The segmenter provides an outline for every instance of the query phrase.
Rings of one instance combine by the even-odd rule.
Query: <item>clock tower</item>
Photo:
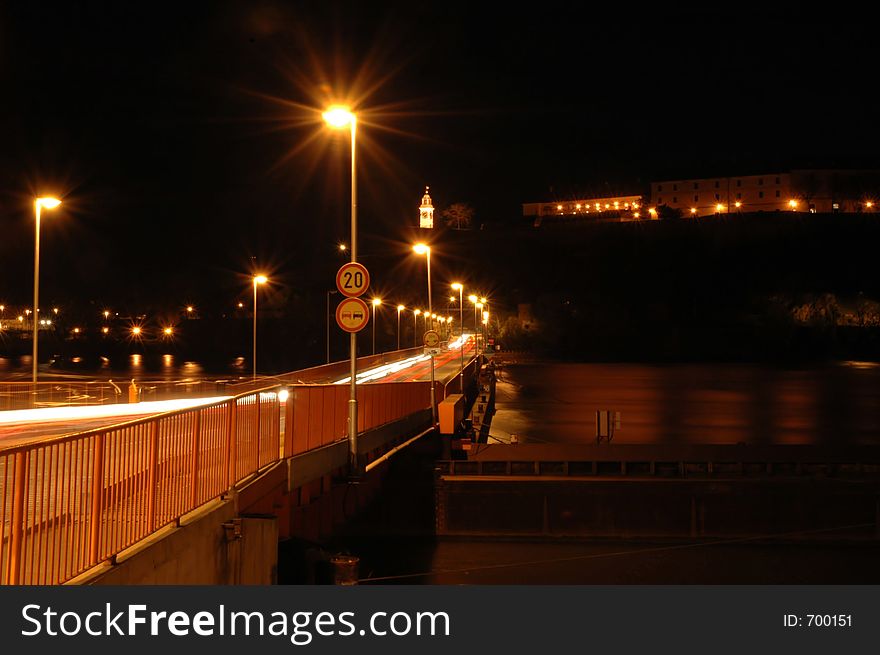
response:
[[[429,187],[425,186],[425,194],[423,195],[419,209],[419,228],[432,229],[434,225],[433,217],[434,211],[431,198],[429,194]]]

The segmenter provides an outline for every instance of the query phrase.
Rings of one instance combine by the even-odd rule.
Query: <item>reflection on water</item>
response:
[[[743,364],[654,366],[626,364],[531,364],[509,365],[502,370],[497,390],[497,413],[492,421],[491,433],[506,442],[513,433],[522,441],[578,443],[595,442],[596,410],[621,411],[622,427],[615,432],[614,443],[677,443],[880,444],[880,367],[863,362],[848,362],[841,365],[801,370],[783,370]]]
[[[116,378],[127,379],[132,378],[157,380],[214,376],[240,375],[247,370],[250,364],[243,356],[228,362],[208,365],[204,362],[191,360],[182,360],[180,356],[171,353],[155,354],[132,353],[113,360],[105,356],[89,357],[77,355],[65,360],[54,360],[49,363],[41,362],[39,372],[41,380],[80,378],[88,379],[99,378]],[[20,357],[0,357],[0,380],[31,380],[31,356]]]

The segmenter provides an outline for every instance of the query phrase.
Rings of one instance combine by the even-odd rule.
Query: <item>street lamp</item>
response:
[[[397,350],[400,350],[400,320],[401,312],[406,309],[404,305],[398,305],[397,308]]]
[[[254,297],[253,310],[254,315],[253,320],[253,380],[256,380],[257,370],[257,289],[258,285],[268,283],[268,278],[264,275],[260,274],[253,277],[253,299]]]
[[[417,255],[426,255],[427,273],[428,309],[426,313],[426,318],[432,314],[431,270],[431,251],[430,247],[422,243],[418,243],[413,246],[413,250]],[[434,357],[433,350],[430,356],[431,379],[430,394],[430,398],[432,414],[432,425],[436,426],[437,420],[435,397],[435,388]]]
[[[372,352],[375,356],[376,348],[376,315],[377,307],[382,304],[381,298],[373,298],[371,302],[373,316],[372,317],[373,328],[372,341]]]
[[[456,282],[451,285],[451,289],[459,291],[459,300],[460,318],[459,322],[460,328],[460,357],[461,361],[460,374],[460,392],[462,395],[464,391],[463,386],[464,349],[463,336],[463,331],[464,327],[463,320],[463,284]]]
[[[413,313],[414,321],[414,347],[417,347],[418,344],[417,339],[417,318],[421,313],[421,309],[414,309]]]
[[[33,308],[34,316],[33,325],[32,380],[35,384],[38,379],[38,327],[37,316],[38,312],[39,278],[39,253],[41,212],[43,208],[48,209],[54,209],[60,205],[61,201],[52,197],[39,197],[35,199],[35,243],[34,276]]]
[[[347,107],[335,105],[328,108],[323,114],[323,118],[330,127],[340,129],[350,125],[351,159],[351,262],[355,263],[357,259],[357,230],[356,175],[356,128],[357,122],[356,115]],[[356,380],[357,367],[356,352],[357,348],[356,333],[352,332],[350,336],[350,388],[348,425],[349,459],[350,474],[354,477],[360,474],[357,450],[357,403]]]
[[[475,322],[475,330],[477,334],[475,336],[475,354],[479,353],[478,346],[478,336],[482,336],[483,331],[479,324]],[[482,313],[484,305],[483,302],[478,301],[475,305],[475,310],[477,311],[476,318],[482,317]]]

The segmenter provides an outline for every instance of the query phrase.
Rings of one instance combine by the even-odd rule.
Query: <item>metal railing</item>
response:
[[[280,459],[281,410],[276,388],[242,394],[217,403],[163,414],[118,425],[0,450],[0,584],[59,584],[108,559],[220,494],[266,465]]]
[[[245,392],[223,401],[0,450],[0,584],[60,584],[107,560],[114,561],[118,554],[163,527],[176,523],[185,515],[281,459],[309,451],[346,438],[347,389],[334,385],[294,385],[287,387],[288,397],[283,403],[280,386]],[[389,423],[429,407],[429,383],[391,383],[359,386],[359,433]]]

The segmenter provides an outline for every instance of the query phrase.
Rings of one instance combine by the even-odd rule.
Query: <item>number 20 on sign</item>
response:
[[[369,288],[370,282],[370,278],[368,270],[361,264],[356,262],[349,262],[340,267],[336,276],[336,280],[337,288],[342,295],[353,298],[359,297]]]

